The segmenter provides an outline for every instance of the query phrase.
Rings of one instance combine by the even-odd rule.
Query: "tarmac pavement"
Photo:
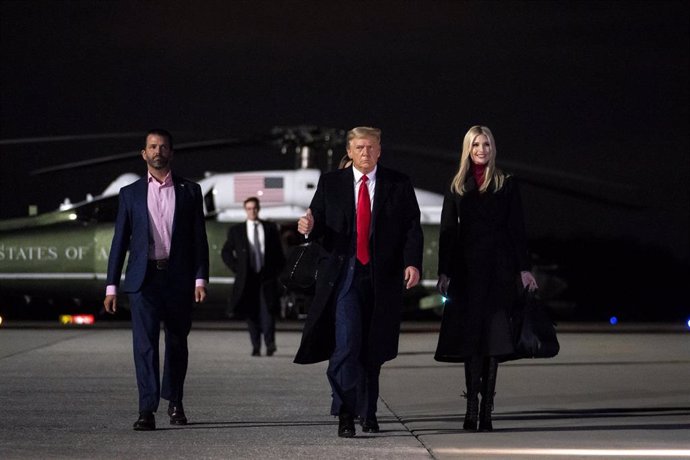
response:
[[[399,357],[382,367],[379,408],[380,434],[358,433],[354,439],[337,438],[337,419],[329,415],[330,392],[325,375],[326,363],[304,366],[291,363],[300,340],[300,331],[286,326],[277,332],[278,351],[274,357],[252,357],[246,330],[197,324],[190,335],[190,363],[185,390],[185,407],[190,425],[169,426],[164,400],[157,415],[157,431],[136,433],[131,427],[138,414],[130,331],[126,328],[0,328],[0,459],[88,458],[93,459],[126,458],[329,459],[352,458],[390,459],[457,458],[690,458],[690,332],[583,332],[559,330],[561,353],[553,359],[515,361],[499,366],[493,433],[470,433],[462,431],[464,376],[462,366],[433,361],[437,332],[403,332]]]

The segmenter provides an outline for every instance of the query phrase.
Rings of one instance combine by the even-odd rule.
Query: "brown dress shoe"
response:
[[[153,412],[145,411],[140,412],[138,420],[133,424],[133,429],[137,431],[150,431],[155,430],[155,418]]]
[[[170,418],[170,425],[187,425],[187,419],[181,402],[177,403],[170,402],[168,409],[168,414]]]

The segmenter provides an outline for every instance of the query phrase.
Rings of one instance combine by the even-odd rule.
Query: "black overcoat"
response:
[[[438,273],[448,275],[450,281],[435,358],[437,361],[462,362],[471,355],[494,356],[506,359],[514,352],[510,316],[518,291],[519,271],[530,270],[520,195],[516,181],[511,175],[507,177],[500,191],[479,193],[471,175],[466,186],[468,191],[462,196],[449,190],[445,196],[442,212],[439,242],[439,262]]]
[[[250,262],[251,247],[247,236],[246,221],[229,228],[226,241],[221,252],[221,256],[226,266],[236,274],[228,311],[229,315],[239,319],[258,312],[258,292],[248,292],[247,285],[247,275],[251,269]],[[285,259],[280,238],[280,234],[276,224],[269,221],[259,220],[264,229],[264,262],[261,273],[261,288],[270,311],[275,315],[280,312],[280,286],[278,280],[278,276],[285,263]]]
[[[423,235],[420,224],[420,211],[411,181],[405,175],[379,165],[377,169],[372,216],[370,247],[374,293],[373,310],[365,354],[371,363],[381,364],[397,356],[404,287],[404,268],[412,265],[422,272]],[[296,363],[306,364],[319,362],[329,359],[335,347],[335,288],[353,252],[353,240],[355,233],[354,179],[352,167],[322,174],[310,207],[315,220],[311,238],[319,238],[329,255],[320,265],[315,294],[306,320],[301,343],[295,359]]]

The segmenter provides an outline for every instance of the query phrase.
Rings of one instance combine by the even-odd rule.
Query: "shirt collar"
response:
[[[364,174],[357,169],[358,168],[352,167],[355,181],[355,183],[359,183],[361,179],[361,178]],[[376,177],[377,168],[377,164],[369,174],[368,172],[367,176],[369,181],[375,181]]]
[[[158,180],[149,172],[147,172],[148,183],[151,183],[152,181],[161,186],[169,186],[173,185],[172,176],[171,172],[168,173],[162,183],[158,183]]]

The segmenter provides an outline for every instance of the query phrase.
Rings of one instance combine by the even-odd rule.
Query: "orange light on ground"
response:
[[[60,315],[59,320],[62,325],[72,324],[81,325],[90,325],[94,324],[95,320],[94,315],[88,314],[82,314],[80,315]]]

